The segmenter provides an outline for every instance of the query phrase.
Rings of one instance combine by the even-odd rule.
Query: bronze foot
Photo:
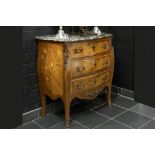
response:
[[[66,127],[69,128],[70,126],[70,120],[66,120],[65,123],[66,123]]]

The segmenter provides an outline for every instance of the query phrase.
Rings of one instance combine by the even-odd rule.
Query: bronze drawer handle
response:
[[[80,72],[86,69],[85,68],[84,66],[82,67],[78,67],[76,68],[76,72]]]
[[[83,52],[83,49],[74,49],[74,54],[78,54]]]
[[[104,62],[105,65],[108,65],[109,63],[108,59],[107,61],[106,59]]]
[[[74,87],[79,90],[83,87],[84,89],[85,85],[84,83],[82,86],[81,86],[78,84]]]
[[[107,81],[108,79],[108,75],[107,75],[103,77],[102,80]]]
[[[96,83],[97,81],[95,78],[93,82],[95,86]]]
[[[106,49],[107,49],[107,44],[105,44],[101,46],[101,48]]]
[[[97,65],[96,61],[93,65],[93,67],[96,67]]]
[[[96,47],[93,43],[92,48],[93,52],[94,51]]]
[[[81,89],[80,85],[78,83],[75,88],[77,89]]]

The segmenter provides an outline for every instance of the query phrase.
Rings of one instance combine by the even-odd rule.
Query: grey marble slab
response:
[[[63,42],[72,42],[79,41],[90,40],[102,38],[108,37],[112,37],[112,34],[108,33],[103,33],[100,35],[88,35],[84,36],[80,35],[68,35],[68,36],[67,40],[66,38],[60,39],[62,38],[58,38],[54,35],[37,36],[36,35],[35,39],[42,40],[52,41]]]

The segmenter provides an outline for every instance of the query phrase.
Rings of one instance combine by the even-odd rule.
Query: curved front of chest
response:
[[[114,58],[112,45],[111,40],[111,38],[104,38],[106,39],[94,40],[88,43],[87,41],[80,43],[71,43],[73,44],[66,46],[68,47],[69,59],[69,63],[67,66],[67,70],[68,68],[67,76],[69,73],[69,79],[67,84],[68,90],[73,98],[76,97],[87,99],[92,98],[94,98],[101,93],[101,92],[104,88],[111,87],[113,74],[114,64]]]

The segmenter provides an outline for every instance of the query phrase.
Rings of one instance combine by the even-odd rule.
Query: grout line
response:
[[[95,113],[105,117],[109,119],[112,119],[110,117],[102,114],[92,109],[90,111],[96,112]]]
[[[137,129],[140,129],[146,125],[153,120],[151,119],[149,120],[141,126]]]
[[[32,120],[33,123],[37,125],[43,129],[45,129],[45,128],[36,122]]]
[[[109,119],[104,122],[94,127],[93,129],[96,129],[101,126],[112,120],[113,119]]]
[[[123,109],[127,110],[129,109],[118,105],[114,103],[113,104],[113,105]]]
[[[115,120],[111,119],[114,121],[120,124],[130,128],[130,129],[134,129],[134,128],[124,123],[117,120]]]
[[[74,122],[87,129],[90,129],[88,127],[84,125],[77,121],[73,120],[73,122]]]
[[[117,92],[111,92],[118,95],[119,95],[119,96],[127,98],[131,100],[134,100],[134,98],[123,95],[122,93],[122,88],[120,88],[120,90],[121,92],[115,93]]]
[[[129,90],[121,87],[115,86],[117,85],[112,85],[112,87],[113,87],[125,90],[126,91],[133,92],[135,91]]]
[[[64,123],[64,121],[60,121],[62,122],[57,123],[54,125],[47,128],[48,129],[52,129],[52,128],[57,126],[63,123]]]
[[[96,111],[92,109],[90,110],[93,111],[100,115],[104,116],[108,118],[113,119],[124,113],[128,111],[128,110],[123,109],[126,110],[113,117],[112,118],[103,114]]]
[[[137,104],[133,106],[129,108],[126,108],[113,103],[113,105],[114,105],[127,110],[128,111],[138,114],[142,116],[144,116],[150,119],[151,119],[155,118],[155,117],[151,118],[153,117],[149,117],[143,114],[141,114],[137,112],[131,110],[130,108],[134,107],[135,106],[137,106]]]
[[[122,97],[132,100],[133,102],[134,100],[134,98],[132,98],[125,96],[121,94],[119,94],[121,98]]]
[[[121,108],[123,108],[127,110],[128,111],[138,114],[142,116],[144,116],[150,119],[152,119],[152,118],[147,116],[134,111],[133,111],[129,109],[133,107],[136,106],[136,105],[133,106],[128,109],[115,104],[113,104]]]
[[[143,114],[141,114],[137,112],[133,111],[129,109],[127,110],[134,113],[135,113],[148,118],[148,119],[152,119],[152,117],[147,116]]]
[[[113,120],[121,124],[133,129],[132,127],[126,124],[116,120],[114,120],[115,118],[127,112],[129,110],[125,110],[125,111],[119,114],[112,118],[111,118],[100,113],[95,111],[96,113],[106,117],[110,119],[111,120]],[[94,111],[93,109],[92,111]],[[96,128],[96,127],[95,126],[95,128]]]
[[[127,112],[129,110],[126,110],[117,115],[112,118],[113,119]]]
[[[120,124],[130,128],[131,129],[135,129],[130,126],[117,120],[115,120],[113,119],[120,115],[128,111],[125,111],[123,112],[120,114],[112,118],[109,117],[109,120],[108,120],[103,123],[102,123],[99,125],[94,128],[96,128],[112,120]],[[104,114],[103,116],[105,116]]]

